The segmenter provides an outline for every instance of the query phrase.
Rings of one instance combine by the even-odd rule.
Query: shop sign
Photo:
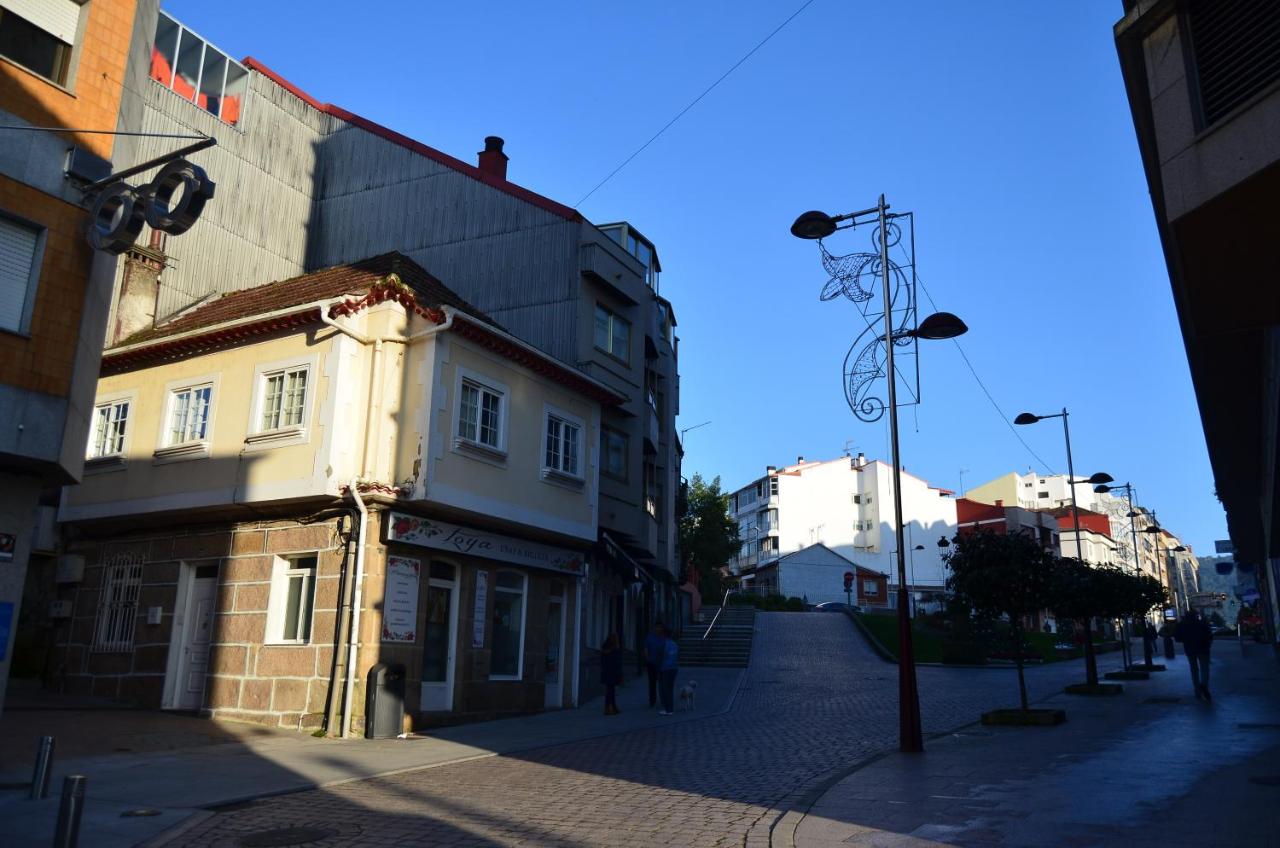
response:
[[[486,570],[476,570],[476,585],[473,621],[473,637],[472,644],[474,648],[483,648],[487,621],[487,594],[488,582]]]
[[[581,553],[499,534],[475,530],[451,523],[392,512],[387,541],[418,545],[433,549],[472,555],[514,564],[580,575],[583,570],[583,557]]]
[[[184,159],[175,159],[164,166],[150,183],[136,187],[122,180],[107,185],[96,198],[90,210],[89,242],[93,249],[119,255],[132,246],[140,234],[144,223],[156,230],[175,236],[185,233],[198,219],[207,201],[213,196],[215,185],[202,168]]]
[[[416,642],[416,628],[421,560],[391,556],[387,559],[387,567],[383,616],[383,641],[398,642]]]

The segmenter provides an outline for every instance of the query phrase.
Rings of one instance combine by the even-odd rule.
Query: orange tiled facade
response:
[[[114,130],[116,126],[137,0],[92,0],[84,6],[88,16],[74,62],[73,74],[67,89],[0,57],[0,107],[36,126]],[[103,158],[110,158],[113,139],[112,135],[70,135],[70,139],[76,144]]]

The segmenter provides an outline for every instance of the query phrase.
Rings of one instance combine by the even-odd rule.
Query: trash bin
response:
[[[402,732],[404,709],[405,687],[405,666],[401,664],[377,663],[368,672],[366,687],[365,722],[365,738],[390,738],[398,736]]]

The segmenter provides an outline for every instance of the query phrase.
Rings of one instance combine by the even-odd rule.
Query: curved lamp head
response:
[[[1027,425],[1037,423],[1040,419],[1040,417],[1031,413],[1026,412],[1019,414],[1014,420],[1015,425]]]
[[[1095,485],[1093,491],[1097,493],[1107,493],[1111,491],[1112,487],[1105,485]]]
[[[968,327],[960,318],[950,312],[937,312],[926,317],[912,334],[917,338],[931,340],[941,340],[955,338],[967,332]]]
[[[1114,482],[1114,478],[1110,475],[1104,472],[1098,472],[1089,477],[1086,482],[1093,484],[1106,484]]]
[[[810,240],[822,239],[834,233],[837,228],[836,222],[828,214],[818,211],[807,211],[799,216],[791,226],[790,231],[794,237]]]
[[[923,545],[916,545],[913,550],[923,550],[925,549]]]
[[[1144,528],[1138,532],[1148,533],[1152,533],[1152,534],[1161,532],[1161,528],[1156,525],[1151,525]]]
[[[1172,549],[1170,549],[1174,552],[1184,552],[1187,550],[1185,546],[1179,545]]]
[[[938,548],[945,548],[950,546],[951,542],[944,536],[942,536],[937,543]]]

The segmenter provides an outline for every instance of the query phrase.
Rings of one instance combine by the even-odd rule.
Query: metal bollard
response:
[[[64,780],[53,848],[77,848],[81,818],[84,806],[87,781],[87,777],[83,775],[69,775]]]
[[[48,797],[49,786],[51,778],[55,745],[55,738],[51,736],[45,736],[40,739],[29,794],[29,800],[40,800]]]

